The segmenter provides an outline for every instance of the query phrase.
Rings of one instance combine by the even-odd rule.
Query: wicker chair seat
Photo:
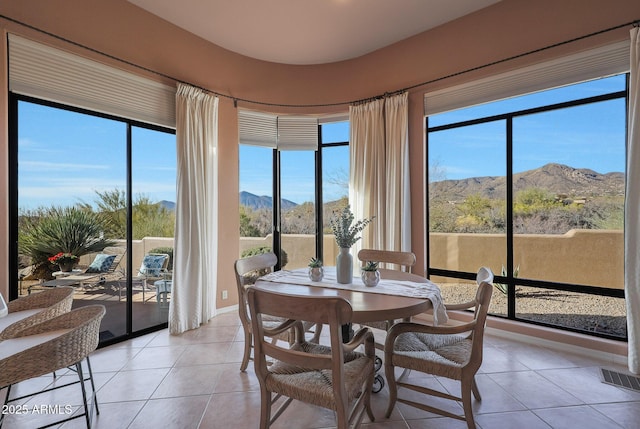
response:
[[[89,380],[93,395],[91,406],[95,405],[96,415],[99,413],[89,355],[98,345],[100,324],[105,312],[105,307],[101,305],[88,305],[65,313],[41,323],[30,326],[16,333],[14,337],[0,342],[0,388],[6,388],[4,403],[5,408],[9,402],[21,400],[30,396],[42,394],[58,388],[77,384],[81,385],[84,412],[78,413],[42,427],[49,427],[74,419],[84,417],[88,429],[91,427],[91,413],[84,383]],[[47,389],[10,399],[12,386],[17,383],[59,370],[73,365],[78,377],[77,381],[51,387]],[[81,362],[86,359],[89,378],[85,378]],[[5,415],[1,414],[0,421],[1,428]]]
[[[460,369],[468,363],[472,352],[472,341],[468,336],[458,335],[431,335],[420,333],[407,333],[399,335],[394,344],[393,359],[394,365],[423,372],[459,379]]]
[[[100,322],[105,311],[103,306],[86,306],[67,313],[40,324],[32,326],[23,330],[13,339],[6,340],[0,343],[3,350],[32,341],[28,336],[38,336],[35,341],[36,345],[11,353],[0,361],[0,386],[5,386],[53,372],[62,368],[70,366],[83,359],[97,347]],[[49,335],[53,336],[49,340],[37,343]]]
[[[291,398],[330,409],[336,411],[336,404],[332,382],[332,370],[314,370],[297,367],[276,362],[269,369],[270,374],[266,377],[266,385],[269,390],[278,392]],[[372,359],[360,354],[360,356],[344,364],[344,380],[345,392],[349,402],[354,401],[362,392],[362,387],[371,375]]]

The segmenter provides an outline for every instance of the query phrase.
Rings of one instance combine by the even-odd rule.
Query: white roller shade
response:
[[[318,118],[306,116],[279,116],[274,114],[238,109],[239,143],[244,144],[275,148],[279,150],[318,150]]]
[[[35,42],[9,33],[9,88],[12,92],[125,118],[152,124],[175,128],[175,88],[68,52]]]
[[[526,67],[465,84],[425,94],[424,101],[424,112],[426,116],[517,96],[621,73],[627,72],[629,68],[629,40],[589,50],[550,61]]]
[[[241,144],[260,146],[273,148],[277,147],[277,115],[247,110],[238,109],[239,140]]]
[[[296,116],[278,116],[278,150],[317,150],[318,146],[318,122],[317,118]]]

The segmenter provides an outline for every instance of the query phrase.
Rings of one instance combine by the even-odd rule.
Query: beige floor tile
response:
[[[612,420],[600,413],[592,407],[586,405],[584,406],[564,407],[533,410],[535,414],[545,421],[548,425],[554,429],[576,428],[585,429],[600,429],[604,428],[611,429],[616,429],[621,427]]]
[[[210,398],[209,394],[200,396],[193,396],[162,399],[154,399],[147,402],[128,428],[132,429],[165,428],[195,429],[199,426]]]

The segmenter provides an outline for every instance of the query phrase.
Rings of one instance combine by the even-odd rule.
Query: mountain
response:
[[[582,169],[554,163],[550,163],[536,169],[514,174],[513,179],[515,192],[530,188],[541,188],[560,196],[579,197],[610,196],[622,196],[624,192],[625,180],[624,173],[616,172],[601,174],[589,169]],[[506,176],[488,177],[477,177],[459,180],[445,180],[432,183],[430,189],[431,196],[435,198],[445,198],[451,201],[459,201],[470,195],[478,194],[490,198],[505,198]]]
[[[175,209],[175,202],[167,201],[168,200],[163,200],[158,203],[161,207],[162,207],[170,211],[174,211]]]
[[[265,208],[272,208],[273,204],[272,197],[268,196],[258,196],[254,194],[244,191],[240,191],[240,204],[247,206],[255,210]],[[298,204],[289,200],[283,199],[281,201],[281,206],[283,210],[288,210],[297,206]]]

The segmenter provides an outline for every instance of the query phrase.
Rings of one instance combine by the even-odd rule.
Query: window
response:
[[[626,74],[617,75],[429,116],[427,122],[429,273],[444,284],[445,297],[465,299],[473,292],[473,275],[480,266],[487,265],[498,275],[490,314],[622,340],[626,337],[626,318],[623,287],[623,218],[625,179]]]
[[[161,278],[139,278],[139,269],[146,253],[173,253],[176,163],[175,136],[173,131],[32,98],[11,94],[11,117],[17,119],[15,128],[11,130],[11,141],[17,143],[12,150],[16,158],[11,177],[17,177],[13,230],[18,242],[17,257],[19,281],[14,290],[15,295],[32,293],[42,288],[40,281],[64,281],[65,273],[57,273],[58,268],[47,262],[46,256],[61,251],[70,251],[70,245],[80,257],[76,269],[86,269],[106,247],[116,246],[126,250],[121,260],[108,272],[88,278],[81,283],[75,283],[74,306],[90,303],[106,305],[107,311],[100,329],[101,341],[107,341],[141,331],[167,325],[168,307],[161,303],[154,282]],[[89,249],[88,245],[95,240],[104,240],[105,245]],[[54,236],[46,235],[53,230]]]
[[[280,148],[281,130],[270,132],[264,130],[277,126],[281,119],[273,120],[267,115],[251,112],[245,116],[240,112],[240,178],[240,258],[272,249],[280,256],[280,266],[289,269],[305,267],[311,257],[319,255],[326,265],[333,265],[335,260],[335,244],[327,223],[331,214],[345,205],[348,198],[348,178],[349,158],[348,137],[349,131],[348,122],[329,122],[316,125],[317,131],[315,147],[305,149],[293,139],[289,141],[286,148]],[[263,128],[260,133],[255,133],[255,128]]]

